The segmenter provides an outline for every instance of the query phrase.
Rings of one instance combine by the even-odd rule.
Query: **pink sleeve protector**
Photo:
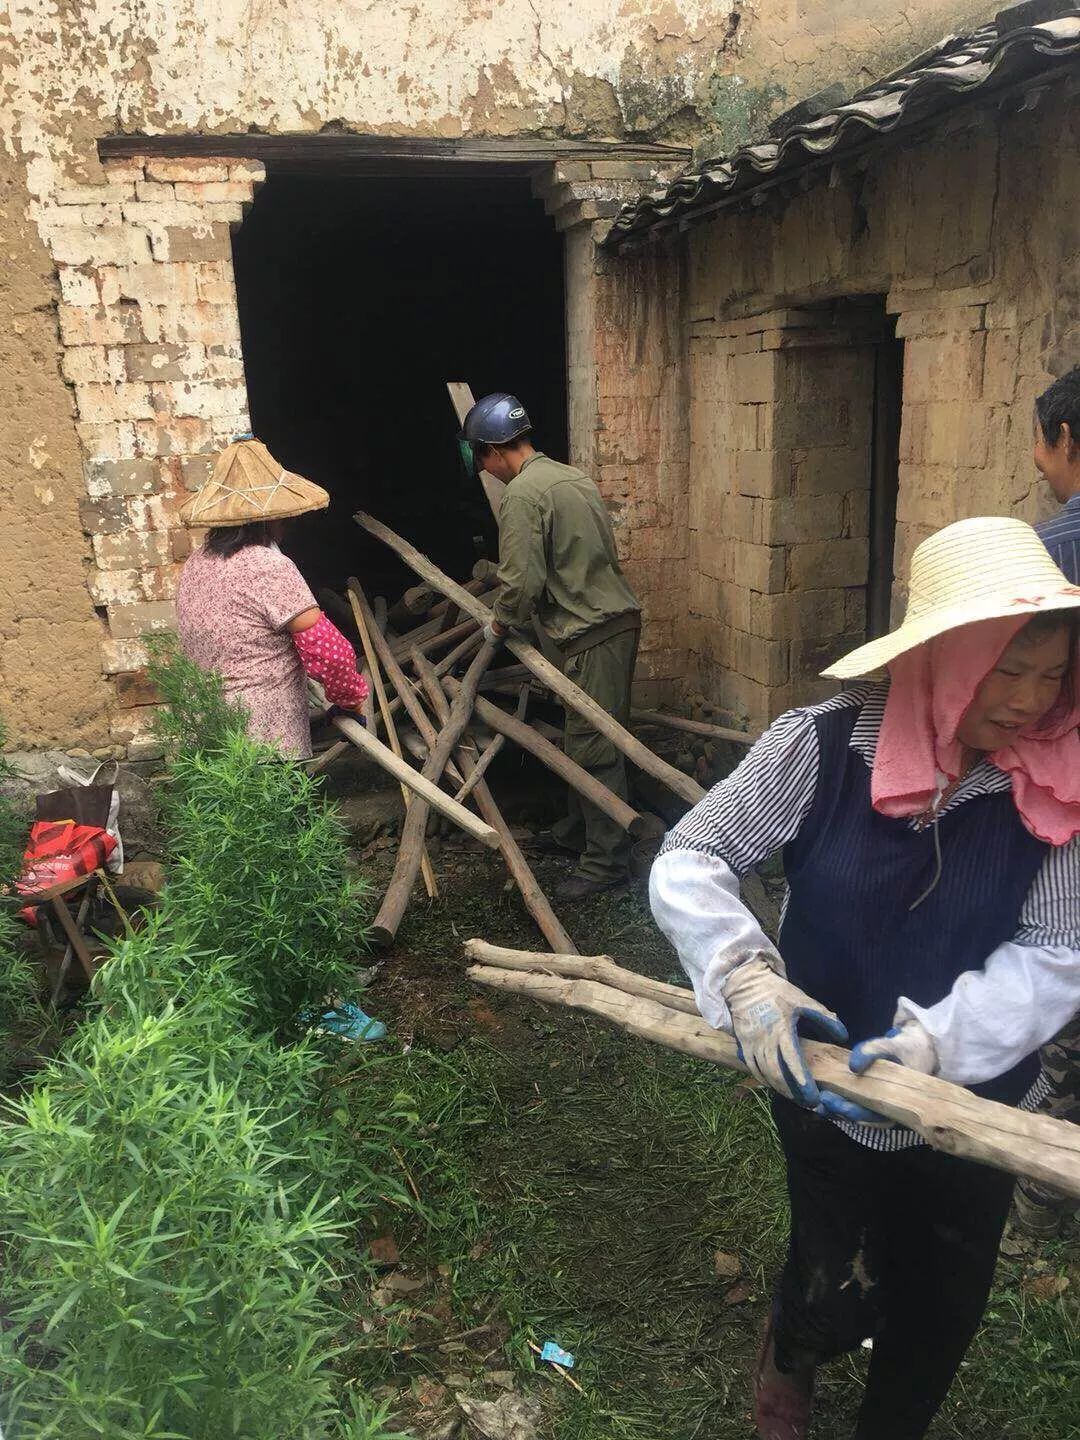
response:
[[[330,702],[344,709],[358,709],[368,696],[367,683],[357,670],[354,651],[347,640],[325,615],[321,614],[316,624],[292,637],[305,672],[313,679],[321,683]]]

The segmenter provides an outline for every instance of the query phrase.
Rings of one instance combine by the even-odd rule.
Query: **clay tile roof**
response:
[[[770,138],[742,146],[727,157],[716,157],[681,175],[668,186],[626,206],[618,213],[604,245],[618,251],[663,231],[684,227],[711,210],[775,187],[790,177],[796,185],[809,169],[867,148],[879,137],[925,122],[955,107],[974,92],[991,92],[1065,68],[1080,55],[1080,6],[1066,6],[1053,0],[1027,0],[999,13],[994,20],[963,37],[950,36],[897,71],[837,104],[837,86],[799,103],[770,125]]]

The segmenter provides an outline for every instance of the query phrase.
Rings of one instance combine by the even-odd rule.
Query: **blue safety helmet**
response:
[[[473,405],[464,420],[462,438],[474,445],[498,445],[507,444],[532,429],[531,423],[524,407],[516,397],[504,392],[495,392],[484,397]]]

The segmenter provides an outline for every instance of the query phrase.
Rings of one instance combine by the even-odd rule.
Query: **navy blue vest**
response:
[[[981,967],[994,948],[1016,935],[1021,907],[1049,848],[1024,828],[1008,790],[965,800],[938,820],[943,870],[935,889],[913,910],[908,909],[932,881],[936,865],[932,827],[916,832],[907,820],[882,816],[871,807],[869,765],[849,743],[860,710],[854,707],[817,716],[820,762],[815,799],[798,836],[784,848],[784,864],[790,895],[779,943],[790,981],[835,1011],[848,1028],[852,1044],[884,1034],[891,1027],[900,994],[925,1007],[947,996],[960,973]],[[1040,1073],[1035,1053],[1001,1077],[972,1089],[979,1094],[1015,1105]]]

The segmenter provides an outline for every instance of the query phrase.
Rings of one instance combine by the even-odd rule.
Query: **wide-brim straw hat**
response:
[[[232,442],[219,456],[212,476],[181,510],[180,517],[184,525],[193,528],[236,526],[263,521],[283,520],[328,507],[330,500],[329,492],[299,475],[284,469],[260,441],[253,439],[239,439]]]
[[[1054,563],[1034,528],[1016,518],[980,517],[955,522],[923,541],[913,552],[906,615],[901,625],[886,635],[857,647],[821,673],[828,678],[849,679],[870,675],[901,654],[949,630],[988,619],[1080,607],[1080,587],[1074,586]]]

